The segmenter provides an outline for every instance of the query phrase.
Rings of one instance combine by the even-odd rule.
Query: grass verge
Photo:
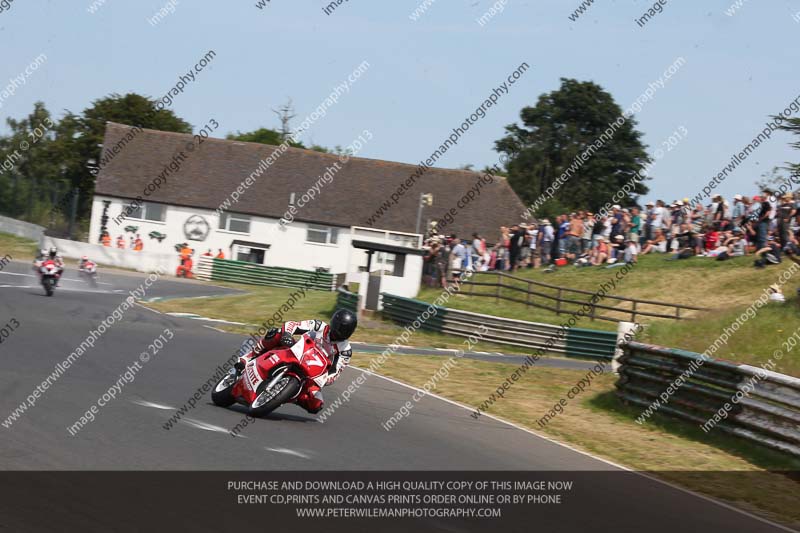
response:
[[[196,299],[172,299],[146,303],[152,308],[162,312],[188,312],[200,314],[207,317],[258,325],[262,324],[276,313],[290,298],[290,294],[297,290],[273,287],[246,286],[247,293],[234,295]],[[291,310],[278,319],[278,325],[288,320],[297,320],[311,318],[320,318],[324,320],[331,316],[335,308],[336,294],[331,292],[315,291],[307,291],[305,297],[299,299]],[[375,316],[360,319],[358,328],[351,340],[355,341],[386,344],[394,343],[403,329],[398,325]],[[440,348],[463,348],[464,338],[422,330],[417,330],[406,342],[413,346]],[[522,348],[487,342],[480,342],[472,349],[488,351],[502,351],[506,353],[525,353]],[[257,329],[250,326],[224,325],[215,325],[219,328],[235,333],[249,334]],[[213,282],[217,284],[242,289],[243,285]]]
[[[10,256],[13,260],[22,261],[32,261],[37,252],[38,244],[34,241],[16,236],[6,233],[0,233],[0,257]]]
[[[635,422],[640,409],[623,405],[614,394],[614,376],[606,373],[596,377],[590,389],[568,403],[563,412],[541,428],[537,422],[587,372],[539,367],[525,374],[506,394],[505,398],[489,407],[488,412],[634,470],[645,471],[678,485],[728,502],[741,508],[794,527],[800,526],[800,509],[797,505],[797,482],[779,471],[799,471],[800,461],[721,433],[706,434],[698,427],[657,415],[642,426]],[[446,379],[438,382],[435,393],[473,407],[483,402],[516,367],[512,365],[461,359]],[[420,388],[442,366],[443,358],[420,356],[391,356],[379,370],[382,374]],[[731,484],[731,471],[758,475],[758,484],[747,483]],[[366,368],[374,355],[355,354],[353,365]]]

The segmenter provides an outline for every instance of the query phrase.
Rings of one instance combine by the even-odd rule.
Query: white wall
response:
[[[423,260],[422,256],[416,255],[406,255],[406,259],[404,271],[404,276],[400,277],[388,275],[384,274],[381,280],[380,292],[410,298],[415,298],[418,294],[421,283]],[[347,276],[346,281],[351,283],[355,282],[359,283],[358,293],[360,297],[360,309],[364,309],[366,302],[366,293],[368,284],[369,276],[366,272],[350,272]],[[379,310],[382,310],[382,304],[379,304]]]
[[[32,240],[39,241],[44,231],[44,227],[30,223],[3,216],[0,216],[0,232],[7,233]]]
[[[142,272],[152,272],[158,270],[174,275],[179,262],[178,255],[174,253],[170,254],[155,252],[137,252],[132,250],[111,248],[100,245],[44,236],[40,241],[40,247],[47,249],[54,246],[58,249],[60,255],[66,258],[78,259],[83,256],[88,256],[91,260],[104,265],[133,269]]]
[[[112,246],[116,245],[117,236],[124,233],[125,226],[138,226],[138,232],[143,240],[145,252],[154,252],[173,255],[177,266],[177,254],[173,246],[186,242],[200,255],[210,248],[216,256],[217,248],[222,248],[227,258],[231,258],[231,241],[238,240],[262,243],[271,245],[265,256],[264,265],[312,270],[317,267],[329,268],[332,273],[343,273],[347,271],[351,240],[348,228],[339,228],[337,244],[333,245],[306,242],[306,223],[295,222],[282,229],[276,219],[251,216],[250,232],[246,234],[218,230],[219,217],[213,210],[168,206],[164,223],[127,218],[117,224],[113,219],[121,214],[128,202],[121,199],[102,196],[94,196],[90,227],[90,243],[95,244],[99,238],[100,220],[103,209],[103,200],[111,201],[108,212],[107,228],[112,238]],[[191,215],[200,215],[206,220],[211,229],[205,241],[191,241],[184,234],[184,224]],[[147,235],[154,230],[168,236],[160,243]],[[125,232],[126,242],[132,234]]]

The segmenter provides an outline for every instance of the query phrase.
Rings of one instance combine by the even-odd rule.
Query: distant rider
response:
[[[95,266],[95,263],[89,260],[88,256],[83,255],[85,256],[82,256],[78,266],[79,271],[83,272]]]
[[[239,371],[243,370],[245,365],[248,361],[280,346],[287,347],[292,347],[295,343],[294,334],[301,335],[311,331],[317,332],[316,344],[328,354],[331,361],[325,386],[330,385],[338,378],[344,368],[349,364],[352,353],[351,345],[348,340],[357,327],[357,317],[351,311],[344,309],[338,309],[333,314],[329,325],[319,320],[307,320],[300,322],[291,321],[284,323],[283,328],[273,328],[266,332],[264,338],[257,342],[253,350],[241,358],[235,366]],[[315,382],[308,380],[304,389],[294,401],[310,413],[314,414],[320,411],[324,403],[320,387]]]
[[[57,248],[51,247],[44,261],[43,260],[40,266],[48,265],[46,264],[51,263],[58,267],[58,272],[56,276],[56,286],[63,273],[64,267],[64,263],[62,257],[58,253]]]

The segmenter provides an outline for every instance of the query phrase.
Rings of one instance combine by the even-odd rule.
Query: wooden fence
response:
[[[637,317],[648,317],[680,320],[687,318],[686,313],[690,311],[701,311],[703,308],[657,301],[628,298],[606,294],[600,299],[597,292],[562,287],[523,278],[502,272],[480,272],[474,274],[471,278],[462,282],[461,295],[494,298],[498,303],[502,300],[514,302],[548,310],[557,314],[572,314],[587,305],[591,308],[587,314],[591,320],[595,319],[616,322],[626,321],[637,322]],[[478,280],[490,276],[497,278],[492,282]]]

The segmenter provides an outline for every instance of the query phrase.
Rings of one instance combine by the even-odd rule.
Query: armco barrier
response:
[[[332,273],[310,271],[261,265],[250,262],[220,259],[205,256],[201,256],[197,261],[197,265],[194,269],[195,277],[205,280],[226,281],[249,284],[291,288],[305,287],[318,290],[331,291],[335,290],[335,277]]]
[[[340,287],[337,291],[337,300],[336,307],[347,309],[356,314],[358,314],[359,302],[359,295],[345,290]]]
[[[435,306],[436,312],[426,320],[419,319],[420,329],[463,336],[474,335],[478,326],[482,325],[489,329],[483,336],[484,340],[535,349],[546,347],[550,338],[556,336],[564,327],[504,318]],[[570,356],[576,356],[600,359],[611,359],[614,353],[617,337],[617,333],[578,328],[570,328],[547,350]],[[426,302],[383,293],[383,315],[403,325],[411,325],[431,305]]]
[[[723,431],[796,456],[800,456],[800,379],[756,367],[707,358],[693,352],[634,342],[623,344],[623,352],[619,359],[619,378],[616,384],[618,396],[623,400],[652,411],[692,421],[710,432]],[[675,381],[683,374],[682,384],[676,388]]]

